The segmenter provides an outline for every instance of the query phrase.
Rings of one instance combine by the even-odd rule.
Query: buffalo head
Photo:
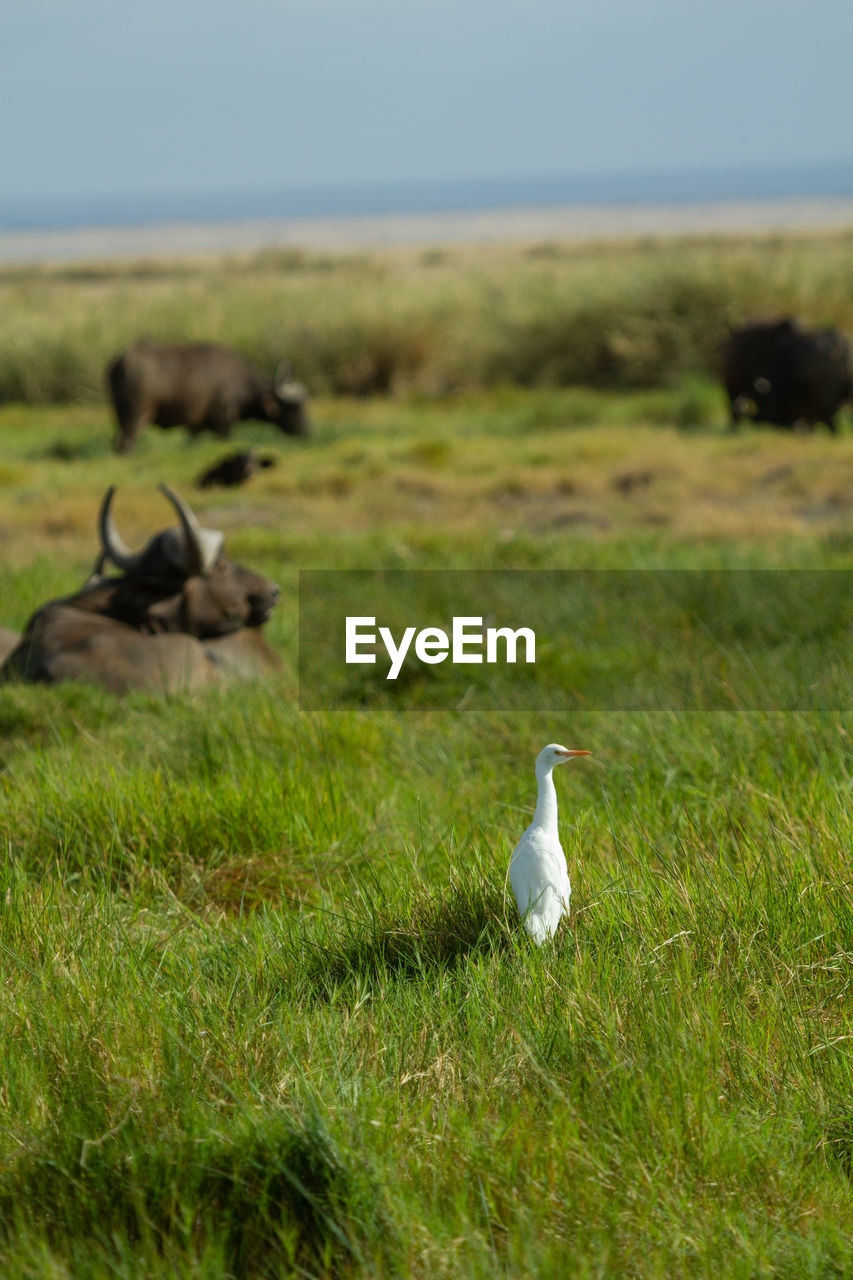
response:
[[[164,484],[160,490],[168,497],[180,518],[180,526],[165,530],[153,536],[140,551],[131,552],[116,529],[111,510],[115,487],[111,485],[103,499],[99,517],[101,551],[97,567],[99,574],[108,560],[125,575],[114,585],[112,613],[121,620],[146,631],[184,632],[202,639],[264,624],[279,596],[279,588],[263,576],[230,561],[223,552],[224,534],[201,526],[188,504]]]
[[[307,436],[310,432],[310,421],[307,409],[308,392],[305,386],[291,378],[291,370],[289,365],[282,361],[279,365],[274,378],[272,393],[265,399],[264,408],[268,420],[275,423],[286,434],[297,436]]]

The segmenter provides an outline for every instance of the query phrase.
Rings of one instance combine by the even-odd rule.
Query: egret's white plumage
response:
[[[535,770],[538,786],[538,797],[533,821],[523,834],[512,855],[509,872],[510,880],[526,930],[538,945],[553,937],[563,915],[568,913],[571,889],[565,856],[559,840],[557,813],[557,797],[553,777],[554,768],[577,756],[591,754],[585,750],[568,749],[557,744],[549,744],[538,754]]]

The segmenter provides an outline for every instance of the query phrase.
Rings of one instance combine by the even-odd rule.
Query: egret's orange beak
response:
[[[571,758],[579,756],[586,756],[591,754],[591,752],[587,750],[577,749],[568,749],[558,754],[565,756],[567,758]]]

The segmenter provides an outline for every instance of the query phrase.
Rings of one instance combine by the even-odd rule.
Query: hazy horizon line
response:
[[[289,186],[242,185],[78,194],[47,194],[0,198],[0,228],[7,230],[40,230],[95,226],[120,226],[168,220],[219,221],[241,218],[375,215],[465,211],[533,205],[540,207],[576,205],[688,204],[718,201],[804,197],[853,197],[853,159],[754,166],[720,166],[484,176],[375,180],[358,183],[322,182]]]

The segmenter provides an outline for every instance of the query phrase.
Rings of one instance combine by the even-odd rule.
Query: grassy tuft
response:
[[[360,910],[352,911],[352,898],[347,909],[321,918],[312,937],[300,936],[295,945],[308,982],[321,995],[327,996],[343,984],[360,989],[395,978],[424,981],[434,970],[450,971],[465,958],[501,953],[509,946],[511,937],[503,884],[476,859],[462,868],[450,868],[450,884],[399,889],[392,895],[384,884],[358,877],[352,886],[354,902]]]
[[[5,1236],[43,1232],[55,1258],[68,1257],[79,1244],[96,1242],[98,1254],[107,1259],[116,1237],[137,1248],[148,1262],[190,1249],[222,1256],[227,1273],[254,1278],[280,1274],[283,1267],[339,1275],[364,1258],[365,1243],[379,1254],[391,1245],[390,1226],[375,1185],[363,1164],[354,1167],[335,1141],[316,1108],[304,1115],[270,1114],[217,1126],[219,1131],[163,1136],[151,1145],[134,1121],[132,1099],[124,1116],[111,1126],[108,1115],[70,1114],[56,1139],[12,1161],[0,1173],[0,1214]],[[87,1081],[77,1081],[81,1101]],[[96,1137],[81,1136],[106,1126]]]

